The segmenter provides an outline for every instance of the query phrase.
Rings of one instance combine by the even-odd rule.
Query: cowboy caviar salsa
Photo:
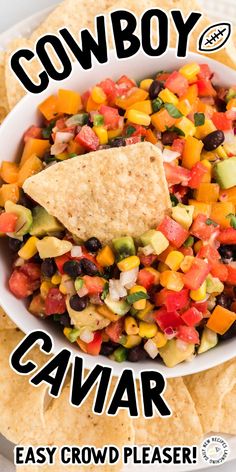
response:
[[[219,342],[236,336],[236,135],[236,87],[228,88],[217,87],[212,84],[213,74],[208,65],[192,63],[175,72],[160,72],[153,78],[146,78],[138,84],[124,75],[116,82],[106,79],[81,95],[73,91],[59,90],[58,95],[47,98],[39,107],[42,117],[42,127],[32,126],[25,132],[23,153],[19,164],[3,161],[1,168],[2,185],[0,191],[0,232],[8,237],[13,264],[8,283],[12,293],[19,299],[29,299],[29,310],[34,316],[53,319],[61,328],[66,338],[72,343],[77,343],[81,350],[92,355],[102,354],[118,362],[126,360],[135,362],[149,357],[153,359],[161,357],[166,365],[170,367],[212,348]],[[23,183],[30,176],[57,162],[98,149],[131,145],[141,141],[149,141],[161,149],[172,205],[172,213],[164,218],[159,226],[147,231],[136,242],[130,237],[121,237],[104,246],[93,235],[86,241],[80,242],[43,208],[35,204],[22,190]]]

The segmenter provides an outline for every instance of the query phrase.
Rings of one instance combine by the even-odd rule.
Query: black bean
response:
[[[234,258],[236,254],[236,246],[234,245],[223,245],[218,249],[220,254],[223,261],[225,260],[226,261],[229,259],[234,259]]]
[[[143,360],[144,360],[147,358],[147,354],[145,350],[141,346],[137,346],[133,348],[128,350],[128,355],[127,360],[131,362],[137,362]]]
[[[41,265],[41,271],[44,276],[50,278],[53,276],[56,271],[56,265],[53,259],[52,258],[48,258],[44,260]]]
[[[98,269],[96,265],[93,262],[86,258],[82,258],[84,259],[81,259],[81,263],[83,272],[87,275],[88,275],[92,276],[97,274],[98,273]]]
[[[218,305],[219,305],[227,309],[229,309],[232,303],[232,300],[230,296],[224,293],[221,293],[216,299]]]
[[[88,239],[84,244],[85,248],[90,252],[93,253],[99,252],[97,251],[102,248],[101,242],[95,237],[92,237]]]
[[[77,295],[72,295],[69,302],[71,308],[76,311],[82,311],[87,307],[88,303],[88,296],[80,297]]]
[[[19,239],[11,238],[9,236],[8,240],[8,244],[9,248],[12,252],[18,252],[20,249],[22,245],[22,241],[18,240]]]
[[[117,137],[119,138],[115,138],[112,140],[110,142],[111,147],[119,147],[126,146],[126,143],[125,138],[121,137]]]
[[[74,260],[70,260],[72,261],[66,261],[63,266],[63,271],[68,275],[73,278],[75,278],[81,275],[82,273],[82,263]]]
[[[233,339],[231,338],[236,337],[236,320],[231,326],[226,333],[220,336],[220,339],[224,340]]]
[[[32,199],[29,197],[22,191],[18,203],[19,204],[29,209],[32,209],[35,205]]]
[[[176,132],[172,131],[165,131],[162,135],[162,141],[163,145],[172,145],[174,141],[174,140],[178,138],[178,134]]]
[[[153,80],[153,81],[149,88],[149,95],[151,100],[154,100],[158,96],[160,92],[163,88],[163,83],[157,80]]]
[[[224,135],[223,131],[219,130],[216,130],[207,135],[203,140],[204,145],[204,149],[207,151],[212,151],[216,149],[223,143],[225,138]]]
[[[117,348],[112,345],[112,344],[108,342],[103,342],[105,343],[102,343],[100,354],[107,357],[111,355],[114,351]]]

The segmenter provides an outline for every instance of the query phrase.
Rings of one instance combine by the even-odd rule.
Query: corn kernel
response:
[[[106,128],[102,127],[95,127],[94,125],[93,130],[99,139],[100,146],[108,143],[108,133]]]
[[[105,246],[99,253],[96,258],[97,261],[99,265],[100,265],[103,267],[108,267],[114,264],[115,260],[115,257],[113,253],[111,248],[109,246]]]
[[[192,300],[197,301],[203,301],[206,297],[206,281],[204,281],[202,285],[201,285],[199,289],[195,290],[190,290],[190,296]]]
[[[179,72],[190,82],[191,82],[194,80],[196,75],[200,72],[200,68],[199,64],[195,63],[191,63],[193,64],[187,64],[180,68]]]
[[[58,274],[54,274],[52,278],[51,279],[51,283],[54,285],[59,285],[61,282],[62,277]]]
[[[40,289],[40,293],[43,300],[45,300],[50,289],[53,288],[53,284],[49,281],[43,281],[41,284]]]
[[[153,81],[153,79],[145,79],[141,81],[139,87],[144,90],[147,91],[149,91],[149,89]]]
[[[120,271],[124,272],[125,271],[131,270],[135,268],[139,267],[140,263],[140,260],[138,256],[131,256],[129,257],[124,259],[117,264],[118,267]]]
[[[169,270],[165,270],[167,271],[162,272],[160,276],[160,284],[164,287],[170,290],[172,290],[178,292],[184,287],[183,278],[181,273]]]
[[[98,86],[94,86],[91,92],[91,97],[93,101],[99,104],[105,103],[107,97],[102,88]]]
[[[65,295],[67,294],[67,288],[66,287],[62,282],[59,287],[60,292]]]
[[[169,266],[167,266],[164,262],[160,262],[158,265],[158,270],[161,274],[162,273],[167,270],[169,270]]]
[[[129,335],[135,335],[139,333],[139,329],[136,319],[131,316],[129,316],[125,318],[124,328],[126,333]]]
[[[154,285],[158,285],[160,280],[160,274],[157,270],[152,267],[145,267],[145,270],[152,274],[155,278],[154,281]]]
[[[118,129],[110,130],[107,131],[108,135],[108,140],[114,139],[115,138],[121,136],[123,129],[121,128],[116,128]]]
[[[184,273],[188,272],[188,271],[191,267],[194,260],[194,257],[192,256],[185,256],[183,261],[182,262],[180,266],[180,268]]]
[[[133,308],[137,310],[144,310],[146,306],[146,299],[142,299],[133,303]],[[134,294],[138,292],[142,292],[146,294],[147,292],[147,291],[144,287],[139,285],[136,285],[132,287],[129,292],[130,294]]]
[[[69,328],[65,327],[63,331],[63,333],[67,339],[69,339],[69,335],[71,332],[71,328]]]
[[[184,259],[184,255],[179,251],[173,251],[169,253],[165,261],[165,264],[169,266],[169,268],[175,271],[177,271],[180,267],[181,263]]]
[[[192,136],[195,134],[196,128],[191,120],[184,116],[176,123],[176,127],[179,129],[184,133],[185,137]]]
[[[177,105],[179,101],[176,95],[169,90],[170,89],[165,88],[160,92],[158,96],[159,96],[164,103],[170,103],[174,105]]]
[[[69,158],[69,155],[66,151],[65,153],[61,153],[56,155],[56,159],[61,161],[66,160]]]
[[[33,236],[32,235],[18,252],[19,257],[20,257],[25,260],[31,259],[38,251],[37,250],[36,244],[39,240],[37,237]]]
[[[194,248],[195,254],[197,254],[203,245],[203,242],[199,240],[200,241],[198,241],[194,244]]]
[[[228,156],[223,146],[222,145],[218,147],[215,151],[218,157],[222,159],[227,159],[228,157]]]
[[[113,322],[115,322],[119,320],[120,318],[120,316],[115,314],[104,304],[105,305],[98,306],[97,305],[96,310],[99,314]]]
[[[158,331],[154,337],[153,339],[152,337],[152,341],[156,344],[157,348],[160,348],[165,346],[167,342],[167,338],[165,336],[162,332]]]
[[[137,314],[138,319],[145,321],[149,321],[149,317],[150,318],[152,317],[150,316],[154,308],[154,305],[152,304],[147,300],[146,303],[146,307],[142,310],[140,310]]]
[[[122,344],[124,347],[129,349],[134,347],[140,344],[142,340],[142,338],[138,335],[128,335],[126,338],[126,339],[125,343]]]
[[[139,324],[139,334],[141,337],[142,338],[153,338],[157,333],[158,329],[156,324],[154,323],[147,323],[143,321],[142,320]]]
[[[128,121],[132,122],[132,123],[144,126],[149,126],[151,121],[151,119],[149,115],[140,111],[133,109],[129,109],[126,114]]]

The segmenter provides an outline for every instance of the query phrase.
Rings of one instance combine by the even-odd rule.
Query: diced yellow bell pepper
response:
[[[3,181],[7,183],[16,183],[18,178],[18,173],[19,169],[17,164],[13,162],[3,161],[1,166],[1,170],[0,175]]]
[[[211,204],[202,202],[192,199],[191,200],[190,198],[189,203],[191,206],[194,206],[194,211],[193,218],[195,219],[198,215],[199,214],[203,214],[209,217],[211,212]]]
[[[26,179],[39,172],[43,169],[43,165],[41,160],[37,157],[34,154],[33,156],[26,160],[24,164],[22,166],[19,171],[18,179],[18,183],[19,187],[22,187]]]
[[[151,100],[144,100],[135,103],[129,108],[128,109],[128,110],[133,109],[131,110],[136,110],[144,113],[145,114],[150,115],[153,113],[152,104]],[[125,116],[126,118],[127,116],[127,111]]]
[[[232,202],[236,207],[236,187],[233,187],[228,189],[222,190],[220,190],[219,200],[222,202]]]
[[[98,306],[96,307],[96,311],[102,316],[108,319],[113,322],[115,322],[119,320],[120,318],[120,316],[115,314],[104,304],[105,305]]]
[[[58,97],[53,95],[51,96],[50,96],[41,103],[38,108],[39,110],[48,121],[55,119],[58,114]]]
[[[32,138],[29,138],[24,147],[24,148],[20,163],[20,167],[22,167],[26,161],[34,155],[40,158],[42,158],[47,151],[49,150],[50,146],[49,140],[44,140]]]
[[[126,117],[128,121],[138,125],[147,126],[149,126],[151,121],[151,119],[149,115],[140,111],[130,108],[126,113]]]
[[[126,258],[119,262],[118,263],[117,265],[120,271],[124,272],[125,271],[131,270],[137,267],[139,267],[140,263],[140,260],[138,256],[130,256]]]
[[[225,334],[231,326],[236,320],[236,313],[226,309],[219,305],[217,305],[211,315],[206,325],[208,328],[217,333],[221,335]]]
[[[210,218],[224,228],[230,227],[230,218],[226,217],[230,214],[234,214],[235,212],[235,205],[231,202],[217,202],[212,204],[211,215],[210,213]]]
[[[167,338],[165,336],[162,332],[158,331],[154,337],[153,336],[152,341],[156,344],[157,348],[160,348],[165,346],[167,342]]]
[[[165,264],[168,265],[171,270],[175,271],[179,270],[181,263],[184,259],[184,254],[179,251],[171,251],[173,252],[169,253],[165,261]]]
[[[138,317],[138,319],[145,321],[149,321],[149,319],[154,308],[154,305],[149,302],[149,300],[147,300],[146,303],[146,305],[144,309],[139,311],[138,312],[136,316]]]
[[[209,160],[204,159],[200,162],[205,166],[208,171],[206,174],[204,174],[201,180],[202,183],[210,183],[212,178],[212,166]]]
[[[115,104],[119,107],[123,109],[127,109],[136,102],[146,100],[148,97],[148,93],[147,91],[140,88],[136,88],[133,93],[131,93],[128,97],[122,98],[117,98],[115,102]]]
[[[180,68],[179,71],[189,82],[191,82],[195,79],[196,75],[200,72],[200,68],[199,64],[195,63],[189,63],[191,64],[187,64]]]
[[[50,289],[53,288],[53,284],[49,281],[44,280],[41,284],[40,287],[40,293],[43,300],[45,300],[47,296]]]
[[[201,153],[201,152],[203,148],[203,142],[190,135],[186,137],[186,139],[183,151],[182,164],[184,168],[190,169],[198,162],[200,161]]]
[[[170,290],[172,290],[178,292],[184,287],[183,278],[182,274],[178,272],[169,270],[165,270],[167,271],[162,272],[160,276],[160,284],[164,287]]]
[[[165,108],[162,108],[162,109],[155,113],[151,115],[151,122],[154,127],[159,131],[162,132],[166,131],[166,129],[171,127],[176,124],[177,120],[177,119],[172,117]]]
[[[71,115],[78,113],[78,111],[82,109],[82,103],[80,94],[76,92],[71,90],[59,89],[58,94],[58,109],[59,113],[63,113]]]
[[[152,274],[155,278],[154,283],[154,285],[158,285],[160,280],[160,274],[157,270],[152,267],[145,267],[145,270]]]
[[[198,188],[195,190],[194,194],[197,201],[207,203],[212,203],[217,202],[217,201],[219,197],[219,192],[220,188],[218,184],[214,183],[200,183]]]
[[[190,290],[190,298],[195,301],[203,301],[206,297],[206,281],[204,281],[202,285],[201,285],[199,289],[195,290]]]
[[[157,333],[158,329],[156,323],[147,323],[143,321],[142,320],[139,324],[139,334],[141,338],[145,338],[149,339],[154,337]]]
[[[206,119],[204,124],[200,126],[196,127],[196,129],[194,135],[197,139],[202,139],[206,137],[207,135],[216,130],[216,128],[214,124],[211,119]]]
[[[149,91],[149,89],[153,81],[153,79],[145,79],[141,81],[140,84],[140,88],[146,91]]]
[[[192,256],[185,256],[183,261],[181,263],[180,268],[184,273],[188,272],[191,267],[194,260],[194,257]]]
[[[31,236],[21,248],[18,253],[19,257],[20,257],[25,260],[29,260],[30,259],[35,255],[36,255],[38,251],[37,250],[36,243],[37,243],[39,239],[37,237],[33,236]]]
[[[101,104],[105,103],[107,98],[105,93],[101,87],[97,86],[94,86],[91,92],[91,96],[94,102]]]
[[[118,129],[111,130],[107,130],[108,136],[108,140],[110,140],[116,138],[116,137],[121,136],[123,130],[121,129],[123,128],[116,128]]]
[[[54,285],[59,285],[61,283],[61,279],[62,279],[61,275],[57,274],[54,274],[51,279],[51,283]]]
[[[140,344],[142,340],[142,338],[138,335],[128,335],[124,344],[122,344],[125,348],[130,349]]]
[[[129,335],[134,335],[139,334],[139,327],[137,322],[135,318],[131,316],[127,316],[125,319],[124,326],[125,332]]]
[[[142,299],[133,303],[133,305],[134,309],[139,310],[144,310],[146,306],[146,299]],[[139,285],[136,285],[132,287],[129,292],[130,295],[140,292],[143,292],[145,295],[147,292],[147,291],[144,287]]]
[[[183,100],[181,100],[183,99],[179,100],[178,107],[177,107],[180,112],[185,116],[186,116],[191,112],[192,106],[188,100],[187,99]]]
[[[11,183],[13,184],[3,184],[1,188],[0,189],[0,204],[1,206],[5,206],[6,201],[10,200],[11,201],[16,204],[19,200],[20,196],[19,188],[17,184],[15,183]]]
[[[95,126],[94,125],[93,130],[99,139],[99,141],[100,145],[104,145],[108,143],[108,133],[106,128],[101,126]]]
[[[99,265],[100,265],[103,267],[108,267],[114,264],[115,260],[115,257],[113,252],[111,248],[107,245],[108,246],[103,247],[96,257],[96,259]]]
[[[177,106],[179,101],[178,97],[167,88],[166,88],[162,90],[161,91],[158,96],[159,96],[164,103],[170,103],[176,106]]]
[[[177,121],[176,126],[176,127],[184,133],[186,139],[188,136],[192,136],[195,134],[196,128],[191,120],[184,116]]]

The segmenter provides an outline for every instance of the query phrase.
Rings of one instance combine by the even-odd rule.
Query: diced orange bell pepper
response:
[[[89,112],[98,110],[100,108],[101,104],[97,103],[92,99],[91,94],[88,98],[86,106],[86,111]]]
[[[232,108],[236,108],[236,98],[232,98],[227,104],[227,110],[231,110]]]
[[[165,263],[166,257],[167,259],[168,254],[174,250],[175,250],[174,246],[169,245],[167,249],[160,254],[158,256],[158,260],[164,263]]]
[[[198,162],[200,161],[201,152],[203,148],[203,142],[189,135],[186,139],[184,147],[183,152],[182,164],[184,168],[190,169]]]
[[[225,334],[231,326],[236,320],[236,313],[226,309],[219,305],[217,305],[214,310],[209,319],[206,326],[213,331],[221,335]]]
[[[181,99],[179,102],[177,107],[180,112],[185,116],[186,116],[190,113],[192,109],[192,105],[190,103],[187,99],[183,100]]]
[[[224,228],[230,227],[230,218],[227,218],[227,215],[236,213],[235,212],[235,207],[233,203],[231,202],[218,202],[212,204],[211,215],[210,213],[210,218]]]
[[[133,93],[128,96],[129,97],[121,98],[117,98],[115,102],[116,105],[121,108],[126,110],[127,109],[133,105],[133,104],[147,99],[148,95],[148,92],[142,89],[138,88],[136,88]]]
[[[196,101],[198,97],[198,88],[196,84],[192,84],[194,85],[189,86],[185,94],[181,96],[181,100],[185,100],[185,99],[189,101],[190,105],[193,105]]]
[[[236,187],[233,187],[228,189],[222,190],[220,190],[220,194],[219,199],[221,202],[232,202],[235,206],[236,204]]]
[[[154,127],[159,131],[163,132],[166,131],[167,128],[171,127],[175,124],[177,120],[171,116],[165,108],[164,108],[151,115],[151,122]]]
[[[73,140],[69,142],[67,150],[68,154],[72,154],[81,155],[85,153],[85,148],[75,141]]]
[[[18,177],[18,170],[19,172],[18,166],[16,163],[5,161],[3,161],[1,167],[1,171],[0,175],[3,181],[7,183],[14,183],[17,181]]]
[[[219,195],[219,185],[215,183],[200,183],[198,189],[195,190],[195,197],[197,201],[207,203],[212,203],[217,202]]]
[[[42,162],[37,156],[33,155],[28,159],[25,162],[22,166],[19,171],[18,180],[18,184],[21,188],[26,179],[35,174],[39,172],[43,169],[43,165]]]
[[[50,148],[50,144],[49,140],[44,140],[32,138],[29,138],[24,147],[23,153],[21,158],[20,165],[21,166],[25,163],[28,158],[35,154],[37,157],[42,158],[46,152]]]
[[[152,104],[151,100],[145,100],[134,103],[127,109],[132,109],[143,112],[144,113],[149,115],[153,113]]]
[[[7,200],[14,202],[12,203],[17,203],[19,200],[20,195],[19,192],[19,188],[17,184],[15,183],[11,183],[13,184],[3,184],[0,190],[0,205],[3,206],[4,206]]]
[[[145,140],[152,143],[152,144],[156,144],[157,143],[157,139],[152,130],[150,129],[148,129],[146,133],[146,135]]]
[[[78,113],[78,112],[82,107],[82,103],[80,94],[76,92],[71,90],[59,89],[58,96],[58,109],[59,113],[72,115]]]
[[[58,97],[53,95],[51,96],[50,96],[40,104],[38,108],[45,118],[49,121],[53,119],[55,119],[58,114]]]
[[[211,204],[209,203],[200,202],[193,199],[190,199],[188,204],[194,206],[194,211],[193,218],[195,219],[199,214],[203,214],[207,216],[208,217],[210,217],[211,209]]]
[[[208,172],[203,175],[201,181],[203,183],[210,183],[212,178],[212,166],[210,162],[208,160],[204,159],[205,160],[201,160],[201,164],[202,164],[207,168]]]

